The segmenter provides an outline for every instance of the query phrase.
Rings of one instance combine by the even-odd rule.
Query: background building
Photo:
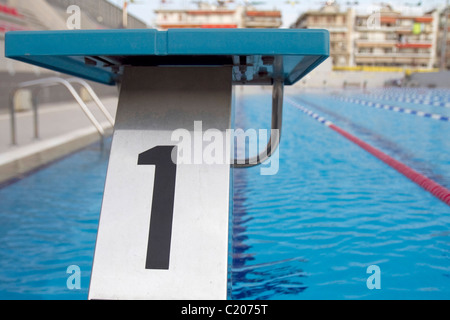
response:
[[[365,66],[388,67],[419,68],[426,68],[430,69],[436,67],[437,61],[436,57],[438,34],[438,14],[436,10],[422,15],[411,15],[396,11],[389,5],[385,4],[375,11],[368,14],[362,14],[353,9],[342,11],[336,2],[330,1],[318,11],[309,11],[301,15],[291,28],[319,28],[328,29],[330,33],[330,55],[334,67],[352,67]]]
[[[243,28],[279,28],[282,24],[282,16],[281,12],[276,10],[268,11],[262,11],[252,7],[245,7],[243,17]]]
[[[340,10],[340,6],[336,3],[331,3],[326,5],[319,10],[315,11],[308,11],[301,15],[291,28],[310,29],[327,29],[330,33],[330,55],[334,66],[348,66],[353,65],[353,45],[352,41],[353,37],[354,9],[349,9],[345,12]]]
[[[168,9],[162,8],[155,10],[156,16],[155,26],[159,29],[164,30],[172,28],[279,28],[282,24],[282,16],[281,12],[276,10],[270,11],[262,11],[250,6],[236,6],[232,8],[227,6],[224,2],[218,2],[216,6],[206,2],[198,1],[198,9]]]
[[[163,8],[155,10],[156,16],[156,20],[155,24],[158,29],[166,30],[172,28],[235,28],[242,27],[242,22],[240,16],[242,15],[242,11],[228,8],[224,6],[213,6],[207,3],[200,2],[197,10],[185,9],[167,9]]]
[[[355,53],[354,62],[356,66],[361,66],[365,65],[374,66],[402,67],[425,68],[432,69],[435,65],[436,40],[437,32],[437,16],[435,12],[419,16],[414,16],[404,15],[400,12],[396,11],[389,5],[385,5],[380,11],[372,15],[357,15],[355,23]]]

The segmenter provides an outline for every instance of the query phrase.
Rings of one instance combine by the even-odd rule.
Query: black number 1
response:
[[[151,269],[168,270],[169,266],[173,216],[175,189],[177,167],[176,162],[177,146],[158,146],[139,155],[138,165],[156,165],[151,214],[151,218],[146,261],[146,269]],[[172,161],[172,153],[174,153],[174,157]]]

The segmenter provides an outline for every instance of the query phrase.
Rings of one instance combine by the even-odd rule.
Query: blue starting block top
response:
[[[233,66],[233,84],[272,84],[275,79],[283,79],[286,85],[291,85],[301,79],[329,56],[329,34],[327,30],[287,29],[174,29],[166,31],[159,31],[151,29],[141,29],[137,30],[83,30],[61,31],[27,31],[7,32],[6,37],[6,57],[104,84],[113,85],[119,80],[125,66]]]

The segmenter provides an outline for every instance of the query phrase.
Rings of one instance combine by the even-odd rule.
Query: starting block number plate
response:
[[[195,122],[201,121],[204,130],[215,129],[225,133],[231,126],[232,84],[232,67],[127,67],[124,72],[101,213],[88,299],[173,299],[177,300],[198,299],[226,299],[227,286],[229,201],[230,193],[230,164],[187,164],[177,162],[178,146],[172,139],[172,133],[181,128],[195,135]]]

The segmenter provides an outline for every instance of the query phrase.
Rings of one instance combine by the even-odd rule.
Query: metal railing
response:
[[[114,126],[114,120],[110,113],[109,113],[92,88],[86,81],[76,78],[65,79],[56,77],[51,77],[42,79],[24,82],[19,84],[10,94],[10,102],[11,134],[11,141],[12,145],[17,145],[17,136],[16,113],[14,102],[14,97],[18,91],[27,88],[32,88],[32,102],[34,131],[34,138],[39,140],[39,122],[38,107],[37,94],[42,88],[51,86],[60,85],[66,88],[73,97],[103,139],[105,136],[105,130],[89,109],[86,104],[71,83],[76,83],[84,87],[100,110],[111,124],[111,126]]]

